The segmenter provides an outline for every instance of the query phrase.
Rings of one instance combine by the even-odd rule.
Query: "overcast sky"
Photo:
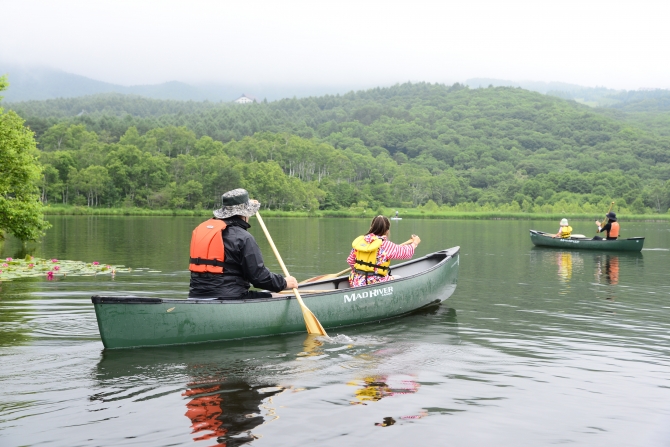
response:
[[[354,1],[336,0],[305,1],[139,0],[0,0],[0,62],[47,66],[109,82],[126,85],[151,84],[174,80],[189,82],[336,85],[385,85],[407,81],[452,82],[481,77],[515,80],[555,81],[614,88],[670,88],[670,25],[670,1],[512,0],[490,0],[432,1],[416,0]]]

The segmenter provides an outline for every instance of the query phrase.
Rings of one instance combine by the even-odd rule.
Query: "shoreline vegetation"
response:
[[[551,212],[535,212],[492,210],[450,210],[438,209],[434,210],[418,209],[397,209],[400,218],[409,219],[446,219],[501,220],[558,220],[565,218],[574,220],[587,221],[603,217],[606,211],[598,212],[567,212],[563,213]],[[129,208],[95,208],[76,206],[49,206],[44,208],[45,216],[69,215],[106,216],[137,216],[208,217],[212,215],[212,210],[205,209],[197,210],[184,210]],[[306,217],[329,218],[371,218],[378,214],[394,217],[396,209],[382,209],[374,210],[354,209],[302,211],[260,210],[264,217]],[[670,221],[670,213],[662,214],[631,214],[618,212],[623,221]]]
[[[607,109],[591,109],[575,102],[514,88],[496,87],[472,89],[460,84],[409,83],[345,94],[239,105],[160,101],[128,96],[103,96],[10,104],[12,109],[0,116],[12,119],[30,141],[31,175],[12,184],[30,187],[11,192],[7,197],[27,191],[33,208],[31,225],[26,225],[25,212],[17,210],[19,218],[0,220],[0,228],[28,241],[42,233],[42,206],[46,214],[208,216],[225,192],[242,186],[268,209],[267,216],[367,217],[382,214],[392,216],[397,209],[404,218],[487,219],[601,219],[613,200],[616,204],[613,211],[630,220],[667,220],[670,207],[670,136],[659,123],[670,124],[670,110],[649,111],[647,115],[627,115]],[[0,76],[0,88],[8,83]]]

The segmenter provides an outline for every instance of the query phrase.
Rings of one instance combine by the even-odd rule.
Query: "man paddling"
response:
[[[606,239],[609,240],[617,240],[620,231],[620,227],[614,212],[609,212],[605,215],[608,219],[608,222],[602,227],[601,222],[597,221],[595,222],[598,227],[597,233],[602,233],[600,232],[606,231],[607,234]],[[602,238],[598,236],[594,236],[593,240],[601,240]]]
[[[191,273],[189,298],[208,299],[250,299],[272,297],[270,292],[249,291],[250,286],[276,292],[289,288],[298,288],[296,278],[290,276],[284,277],[269,271],[264,265],[262,254],[254,238],[248,231],[250,227],[249,217],[255,214],[261,206],[257,200],[250,200],[248,192],[241,188],[223,193],[221,208],[213,211],[214,217],[202,223],[193,231],[190,250],[190,262],[189,269]]]

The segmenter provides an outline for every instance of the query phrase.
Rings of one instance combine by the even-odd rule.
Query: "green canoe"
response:
[[[293,293],[278,297],[249,300],[230,300],[172,299],[92,296],[102,343],[109,349],[196,343],[301,332],[306,330],[301,310]],[[397,279],[388,282],[351,289],[346,276],[300,285],[301,295],[306,305],[317,317],[325,329],[377,321],[403,315],[423,307],[438,304],[453,294],[457,283],[460,247],[453,247],[393,266],[392,273]]]
[[[530,230],[530,237],[532,242],[535,246],[554,247],[564,249],[579,249],[592,250],[615,251],[641,252],[644,242],[645,237],[637,237],[624,239],[610,240],[595,240],[585,237],[553,238],[551,234],[546,233],[534,230]]]

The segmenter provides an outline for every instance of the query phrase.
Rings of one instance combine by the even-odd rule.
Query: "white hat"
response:
[[[568,225],[568,220],[565,218],[563,218],[560,222],[560,226],[568,226],[569,224]]]

